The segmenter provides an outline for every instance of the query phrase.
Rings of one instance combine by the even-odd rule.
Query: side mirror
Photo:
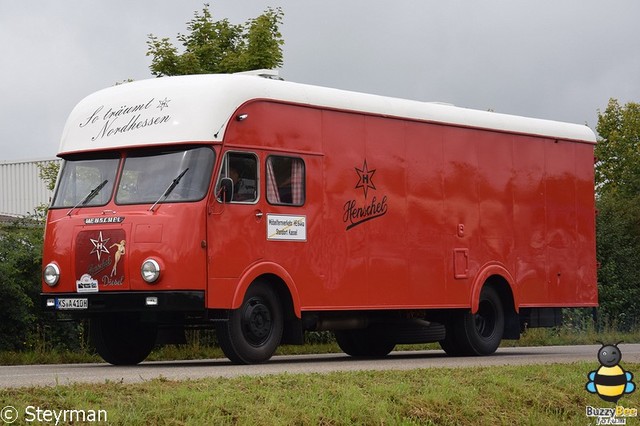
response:
[[[218,199],[224,203],[230,202],[233,198],[233,190],[234,184],[231,178],[227,177],[221,179],[220,184],[218,195]]]

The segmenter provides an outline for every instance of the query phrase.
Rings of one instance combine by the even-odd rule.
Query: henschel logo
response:
[[[104,239],[101,230],[98,239],[90,239],[91,243],[93,244],[93,248],[90,254],[96,253],[98,262],[101,262],[101,253],[111,254],[106,246],[110,239],[110,238]]]
[[[355,167],[358,178],[355,189],[363,188],[364,197],[365,203],[358,205],[356,198],[349,200],[344,204],[343,213],[343,221],[348,224],[346,230],[350,229],[365,222],[382,216],[386,214],[388,208],[386,195],[384,195],[380,201],[374,194],[371,201],[367,201],[369,190],[377,190],[373,181],[373,177],[377,169],[369,169],[365,158],[362,168]]]
[[[373,182],[373,176],[377,170],[374,169],[369,171],[367,163],[365,158],[362,169],[356,168],[355,169],[357,173],[359,178],[358,182],[354,188],[363,188],[365,200],[367,197],[368,189],[372,189],[375,190],[376,188]]]

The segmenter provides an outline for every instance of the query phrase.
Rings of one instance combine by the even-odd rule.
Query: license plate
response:
[[[56,300],[56,309],[61,310],[87,309],[88,309],[88,298],[60,298]]]

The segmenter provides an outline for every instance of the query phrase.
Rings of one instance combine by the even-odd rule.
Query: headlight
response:
[[[53,263],[49,263],[43,270],[43,279],[47,285],[52,287],[56,285],[59,281],[60,271],[57,265]]]
[[[157,261],[153,259],[148,259],[143,262],[141,269],[141,275],[144,281],[148,283],[152,283],[158,280],[160,273],[160,267]]]

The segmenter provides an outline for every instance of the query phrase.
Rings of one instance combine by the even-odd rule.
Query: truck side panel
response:
[[[436,126],[422,123],[406,122],[404,128],[406,143],[406,165],[407,169],[406,194],[406,206],[408,214],[406,240],[408,245],[409,279],[412,284],[410,296],[411,300],[421,300],[427,295],[427,301],[432,302],[435,296],[434,290],[438,288],[444,289],[438,297],[445,304],[454,304],[454,298],[445,287],[447,283],[444,279],[446,269],[451,261],[442,248],[447,238],[445,227],[446,219],[444,207],[444,190],[445,186],[443,136]]]
[[[513,273],[516,278],[521,300],[535,304],[543,303],[546,299],[548,292],[546,261],[546,235],[547,231],[546,218],[545,150],[543,141],[538,138],[523,136],[518,136],[514,142],[513,168],[514,196],[514,216],[518,222],[514,228],[515,254]]]
[[[225,145],[250,149],[313,155],[307,163],[308,197],[304,207],[289,210],[281,206],[268,206],[268,213],[315,211],[306,243],[271,242],[266,259],[282,265],[289,272],[298,289],[302,310],[471,307],[471,287],[476,276],[493,264],[505,269],[514,279],[512,291],[523,306],[563,306],[596,304],[594,242],[592,145],[537,137],[269,102],[259,101],[242,106],[238,112],[249,112],[250,120],[229,125]],[[301,263],[300,254],[308,259]]]

